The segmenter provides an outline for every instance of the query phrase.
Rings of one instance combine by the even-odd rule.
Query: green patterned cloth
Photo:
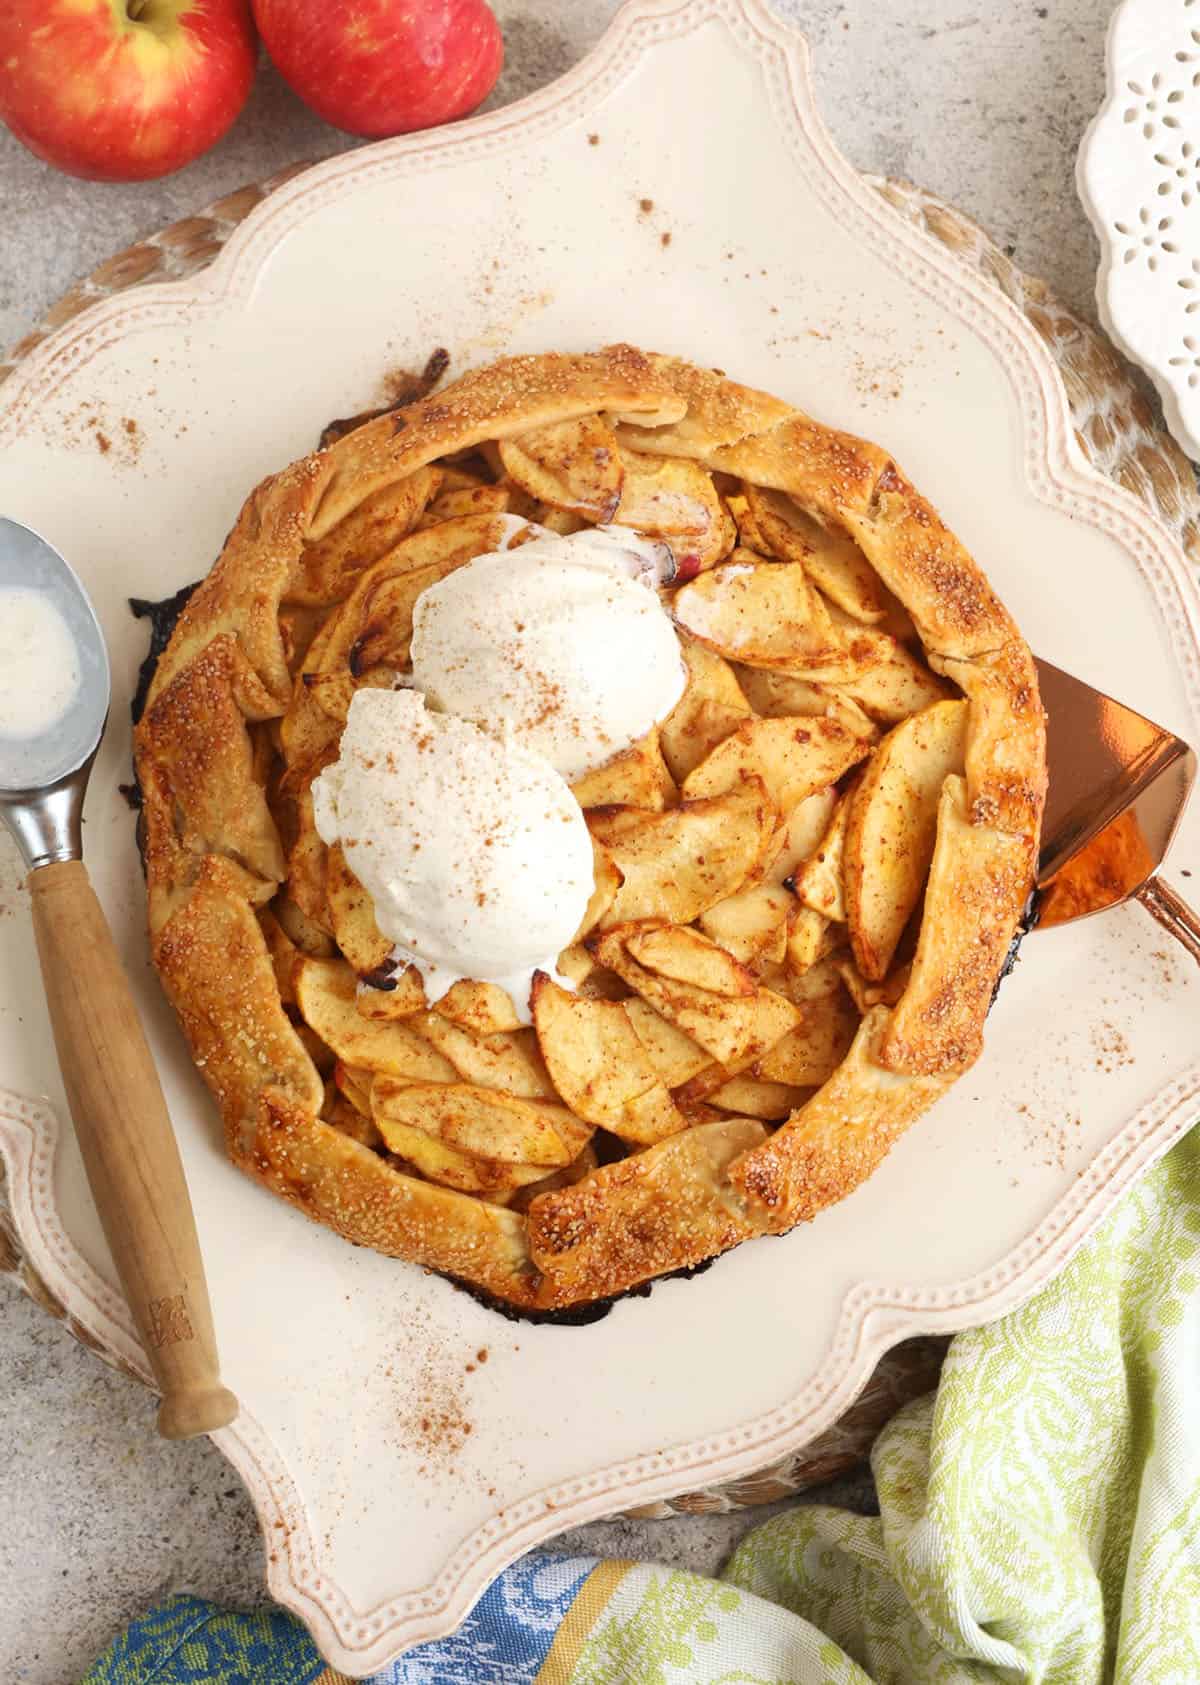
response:
[[[1055,1282],[1017,1313],[954,1339],[937,1395],[906,1408],[882,1431],[872,1455],[882,1515],[867,1519],[825,1506],[800,1506],[748,1533],[720,1581],[639,1563],[532,1553],[501,1574],[457,1635],[410,1652],[374,1677],[377,1685],[1096,1685],[1199,1685],[1200,1661],[1200,1133],[1197,1129],[1145,1176]],[[149,1613],[96,1666],[85,1685],[337,1685],[302,1630],[281,1612],[237,1617],[184,1597]]]
[[[631,1572],[590,1630],[568,1685],[634,1681],[639,1685],[1027,1685],[1198,1685],[1200,1660],[1200,1131],[1195,1131],[1144,1177],[1054,1283],[1021,1310],[952,1342],[938,1394],[903,1409],[883,1430],[872,1453],[882,1515],[867,1519],[824,1506],[800,1506],[748,1534],[727,1568],[725,1585],[645,1567]]]

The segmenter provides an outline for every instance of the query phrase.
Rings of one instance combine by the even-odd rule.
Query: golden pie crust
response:
[[[135,740],[154,963],[221,1114],[233,1163],[350,1240],[444,1273],[521,1312],[587,1305],[814,1216],[867,1178],[897,1138],[979,1055],[985,1016],[1032,884],[1046,779],[1044,720],[1031,653],[983,573],[883,449],[823,426],[781,400],[677,359],[617,344],[594,354],[518,356],[472,372],[433,395],[367,421],[257,486],[160,658]],[[597,887],[585,932],[559,963],[579,993],[537,979],[534,1029],[523,1028],[500,990],[466,983],[430,1011],[415,973],[396,974],[363,889],[313,829],[309,785],[336,752],[350,696],[405,667],[415,596],[454,567],[500,544],[505,513],[563,530],[616,519],[668,544],[678,573],[663,593],[679,625],[690,681],[676,712],[641,744],[575,786],[597,849]]]

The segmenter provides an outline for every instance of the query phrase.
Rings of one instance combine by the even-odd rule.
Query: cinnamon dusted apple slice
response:
[[[530,507],[529,501],[515,486],[480,481],[469,485],[445,486],[427,506],[418,523],[418,530],[423,530],[446,520],[474,515],[506,513],[513,509],[514,494],[524,507],[513,512],[522,514]]]
[[[372,493],[322,537],[306,545],[292,571],[285,595],[290,603],[320,606],[332,605],[348,597],[364,570],[395,549],[416,525],[444,479],[441,468],[424,467]]]
[[[743,1075],[735,1077],[713,1090],[709,1098],[710,1103],[728,1113],[774,1122],[782,1120],[811,1097],[813,1087],[766,1081]]]
[[[356,1005],[363,1018],[392,1021],[419,1011],[426,1005],[421,975],[411,966],[396,961],[390,941],[377,928],[371,896],[348,867],[340,844],[328,848],[326,859],[326,896],[337,945],[365,986],[359,990]]]
[[[819,848],[839,804],[837,790],[830,786],[801,801],[786,817],[772,846],[772,852],[763,872],[763,882],[771,884],[786,884],[804,863],[814,855]]]
[[[873,631],[871,638],[879,658],[840,683],[838,689],[841,696],[858,704],[869,716],[885,725],[894,724],[941,700],[954,698],[953,690],[911,654],[905,646],[886,633]]]
[[[572,792],[581,807],[585,809],[617,804],[660,810],[676,800],[678,793],[661,751],[658,730],[654,728],[629,748],[598,768],[586,774],[572,785]]]
[[[593,1145],[589,1143],[569,1165],[541,1175],[537,1181],[526,1183],[504,1202],[514,1210],[527,1211],[531,1201],[541,1194],[572,1186],[582,1180],[597,1168],[599,1161]]]
[[[870,746],[832,718],[784,718],[772,719],[753,718],[737,728],[688,775],[682,788],[685,800],[714,796],[738,787],[747,778],[760,778],[772,803],[782,814],[790,814],[803,800],[828,787],[867,754]]]
[[[498,514],[451,519],[410,535],[358,577],[351,592],[312,641],[295,683],[292,703],[280,726],[282,747],[289,767],[307,764],[337,740],[337,724],[312,693],[345,696],[345,677],[335,687],[332,675],[347,675],[352,685],[380,666],[399,671],[407,665],[411,640],[413,608],[422,591],[479,554],[498,548],[504,537],[504,522]]]
[[[761,959],[777,962],[783,961],[787,945],[789,914],[796,904],[793,895],[780,884],[764,883],[744,890],[718,903],[700,916],[699,922],[704,933],[746,967]]]
[[[523,1023],[508,993],[497,984],[464,979],[454,985],[434,1003],[434,1010],[441,1016],[477,1034],[487,1035],[520,1029]]]
[[[361,1145],[376,1150],[384,1150],[385,1144],[382,1136],[370,1115],[362,1113],[336,1090],[321,1109],[321,1119]]]
[[[310,783],[323,763],[319,762],[306,769],[302,783],[294,798],[295,835],[287,857],[288,888],[291,899],[314,925],[332,936],[333,928],[326,890],[327,870],[327,849],[315,826]]]
[[[574,940],[577,945],[594,928],[611,906],[623,881],[622,873],[594,834],[592,838],[594,866],[594,887],[582,920]]]
[[[327,848],[325,859],[325,892],[335,939],[340,950],[360,977],[376,977],[385,971],[392,963],[392,942],[378,930],[371,896],[349,867],[342,847],[336,844]]]
[[[545,1166],[514,1164],[467,1152],[407,1122],[381,1112],[372,1120],[387,1148],[429,1181],[498,1203],[506,1204],[510,1195],[521,1187],[541,1180],[546,1175]]]
[[[789,917],[784,959],[789,970],[797,974],[802,974],[841,946],[845,939],[844,927],[832,922],[822,914],[802,905],[794,904]]]
[[[369,1070],[349,1065],[339,1059],[332,1078],[338,1090],[359,1113],[367,1117],[371,1117],[371,1087],[374,1074]]]
[[[821,958],[801,972],[795,972],[785,967],[764,966],[760,981],[775,992],[783,995],[797,1006],[802,1008],[807,1001],[841,992],[843,984],[838,968],[838,956],[835,954]]]
[[[729,659],[835,681],[855,675],[862,663],[848,653],[824,602],[799,564],[761,561],[750,552],[735,551],[731,559],[677,590],[671,607],[677,622],[689,635]]]
[[[256,916],[266,942],[281,1000],[286,1005],[295,1004],[294,974],[295,967],[301,957],[301,951],[284,929],[276,916],[281,898],[277,897],[270,906],[259,909]]]
[[[869,742],[875,742],[880,734],[878,726],[857,702],[838,689],[781,672],[738,664],[733,669],[744,695],[755,713],[765,717],[796,716],[822,716],[834,719],[848,730]]]
[[[799,1022],[764,1054],[755,1067],[756,1075],[762,1080],[798,1086],[820,1086],[834,1073],[853,1041],[858,1025],[858,1015],[844,990],[810,999],[797,1009]]]
[[[912,971],[911,963],[899,967],[881,983],[872,983],[863,978],[850,958],[838,956],[833,962],[859,1014],[863,1016],[877,1005],[895,1006],[906,990]]]
[[[621,453],[624,475],[619,506],[612,520],[666,543],[675,562],[675,580],[681,582],[714,565],[733,548],[737,534],[708,472],[690,458],[656,457],[622,448]]]
[[[521,543],[530,542],[539,536],[538,527],[561,536],[570,536],[585,529],[589,524],[583,517],[549,504],[537,503],[531,518],[535,524],[516,534],[509,548],[517,548]]]
[[[531,999],[538,1042],[555,1087],[572,1112],[634,1144],[647,1145],[685,1128],[685,1122],[637,1035],[622,1004],[568,993],[541,972],[535,974]]]
[[[753,713],[729,664],[722,657],[700,644],[686,640],[681,647],[689,678],[683,695],[673,711],[659,726],[660,743],[664,757],[675,781],[681,781],[732,731]]]
[[[737,529],[739,546],[754,554],[758,559],[765,560],[770,558],[772,553],[767,537],[758,524],[748,498],[745,494],[745,483],[738,481],[739,490],[733,491],[727,496],[727,506]]]
[[[286,938],[300,953],[322,958],[331,957],[335,951],[335,945],[330,935],[310,918],[291,897],[281,891],[271,902],[269,910],[273,914]]]
[[[462,1080],[473,1085],[496,1090],[519,1098],[554,1100],[557,1096],[541,1055],[534,1031],[528,1028],[479,1036],[434,1012],[422,1014],[414,1026],[453,1066]]]
[[[632,994],[624,1003],[627,1016],[657,1073],[668,1089],[676,1089],[710,1065],[710,1057],[707,1051],[638,996]]]
[[[795,868],[791,881],[797,897],[807,907],[828,919],[845,922],[846,912],[843,882],[843,861],[846,830],[853,791],[847,790],[838,801],[827,826],[815,850]]]
[[[355,681],[348,668],[329,672],[307,672],[303,674],[301,680],[308,694],[328,719],[339,724],[344,724],[355,689]]]
[[[340,960],[322,960],[306,957],[299,961],[294,974],[298,1007],[305,1021],[346,1064],[401,1078],[439,1082],[456,1080],[458,1073],[424,1038],[403,1021],[386,1023],[368,1020],[359,1013],[356,1006],[357,980],[351,966]]]
[[[731,998],[751,996],[756,990],[752,974],[726,950],[699,932],[685,926],[648,925],[627,935],[625,947],[636,962],[662,977]]]
[[[821,525],[782,492],[744,483],[742,488],[757,532],[771,553],[783,561],[802,565],[811,581],[833,602],[858,620],[872,624],[884,621],[887,613],[887,596],[882,582],[850,535]]]
[[[589,943],[600,962],[616,972],[643,1000],[703,1048],[730,1075],[752,1064],[796,1023],[799,1014],[787,999],[755,984],[753,978],[712,943],[715,954],[723,956],[713,966],[734,966],[741,975],[741,986],[749,985],[749,992],[730,996],[664,974],[642,962],[652,959],[656,965],[682,970],[695,964],[692,953],[682,960],[671,954],[669,939],[688,936],[703,943],[706,939],[674,927],[661,927],[662,940],[648,946],[644,939],[650,933],[645,925],[631,925],[591,936]],[[626,944],[640,941],[642,960],[635,958]]]
[[[590,1138],[593,1130],[561,1105],[521,1099],[470,1084],[431,1082],[404,1082],[377,1075],[372,1087],[372,1106],[377,1123],[386,1136],[388,1122],[405,1123],[467,1153],[509,1164],[524,1164],[555,1168],[571,1163]]]
[[[759,779],[750,777],[738,788],[711,799],[690,801],[658,813],[625,808],[593,810],[588,816],[589,827],[621,873],[623,880],[601,921],[602,927],[657,916],[684,925],[741,887],[756,866],[775,833],[777,817]]]
[[[427,1005],[421,974],[410,964],[398,971],[383,974],[371,982],[361,980],[356,997],[356,1009],[363,1018],[376,1022],[392,1022],[404,1019],[423,1011]]]
[[[612,1000],[623,1000],[629,997],[629,991],[617,976],[599,965],[584,943],[580,942],[563,951],[557,958],[555,971],[581,994],[589,998]]]
[[[624,472],[621,454],[613,430],[596,414],[548,424],[498,442],[499,456],[507,475],[531,497],[597,523],[612,521],[621,500]]]
[[[968,704],[957,700],[936,703],[898,725],[885,740],[865,772],[850,805],[844,841],[844,877],[846,909],[852,948],[859,971],[870,982],[885,978],[905,925],[920,900],[934,848],[940,792],[948,776],[963,770]]]

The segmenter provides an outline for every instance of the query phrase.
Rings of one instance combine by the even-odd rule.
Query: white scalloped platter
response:
[[[1031,939],[992,1016],[986,1056],[854,1196],[790,1237],[748,1244],[691,1281],[666,1281],[587,1328],[534,1327],[507,1322],[437,1278],[344,1244],[243,1179],[222,1159],[214,1114],[149,970],[132,821],[116,788],[128,769],[126,705],[146,639],[124,599],[162,596],[209,567],[245,493],[261,476],[311,446],[322,422],[379,400],[382,376],[446,345],[457,370],[503,351],[590,347],[619,337],[712,363],[888,446],[976,553],[1039,651],[1192,738],[1200,738],[1200,600],[1172,543],[1141,507],[1081,464],[1055,372],[1032,332],[999,295],[891,213],[835,152],[816,114],[803,41],[753,0],[636,0],[580,69],[534,99],[468,125],[357,151],[294,179],[252,216],[201,281],[128,293],[65,327],[0,393],[0,508],[42,529],[85,574],[111,643],[117,705],[88,808],[87,851],[140,993],[181,1140],[203,1240],[226,1376],[244,1414],[216,1439],[251,1489],[268,1542],[270,1591],[307,1622],[331,1663],[355,1675],[455,1626],[502,1564],[572,1523],[761,1467],[837,1419],[889,1344],[917,1331],[957,1329],[1009,1309],[1049,1278],[1124,1188],[1200,1112],[1200,975],[1138,908]],[[0,1074],[14,1098],[0,1100],[0,1128],[21,1235],[37,1267],[83,1325],[128,1362],[138,1359],[72,1142],[52,1121],[64,1113],[24,911],[8,893],[0,923]],[[1200,811],[1182,831],[1171,872],[1200,871]]]

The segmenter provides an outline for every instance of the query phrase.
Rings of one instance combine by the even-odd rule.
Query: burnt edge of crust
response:
[[[557,1309],[540,1310],[523,1308],[496,1296],[462,1278],[446,1272],[433,1271],[486,1309],[497,1313],[509,1321],[539,1326],[577,1327],[590,1325],[606,1318],[619,1302],[634,1298],[649,1298],[656,1283],[676,1279],[686,1280],[705,1273],[726,1253],[714,1255],[696,1264],[665,1272],[613,1295]]]
[[[136,728],[141,720],[159,662],[169,643],[182,612],[202,581],[197,580],[183,586],[169,597],[157,600],[136,598],[127,599],[132,617],[149,620],[150,634],[147,652],[139,666],[136,684],[130,703],[131,724]],[[127,805],[136,816],[135,839],[144,875],[145,871],[145,837],[143,815],[143,794],[135,759],[131,756],[131,780],[117,786]]]

